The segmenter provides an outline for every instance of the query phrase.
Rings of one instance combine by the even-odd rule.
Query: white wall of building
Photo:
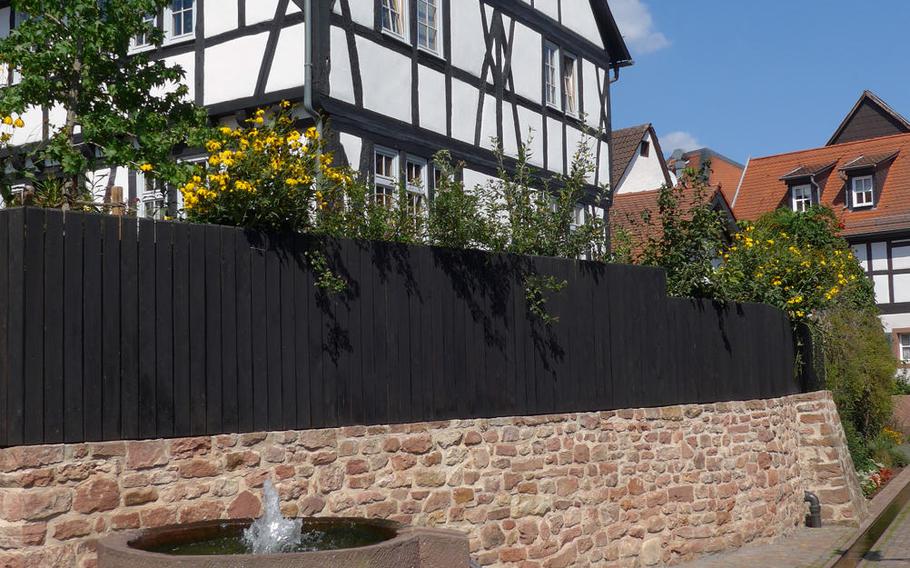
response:
[[[616,193],[623,194],[654,190],[659,188],[666,183],[665,173],[655,145],[650,133],[648,131],[642,140],[650,146],[648,156],[641,156],[641,145],[635,153],[624,175],[616,186]]]

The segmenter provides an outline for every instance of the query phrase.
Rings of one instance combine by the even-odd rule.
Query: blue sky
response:
[[[637,64],[623,70],[613,92],[613,127],[617,128],[653,122],[666,154],[676,146],[690,148],[706,146],[745,164],[745,159],[824,145],[865,88],[874,91],[902,115],[910,117],[910,0],[609,0]]]

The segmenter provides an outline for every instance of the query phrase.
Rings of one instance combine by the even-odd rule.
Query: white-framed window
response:
[[[559,70],[558,57],[559,49],[553,44],[548,42],[544,44],[543,59],[544,83],[544,101],[546,105],[558,108],[560,103],[559,98]]]
[[[863,176],[858,176],[851,178],[852,196],[852,203],[853,207],[868,207],[874,205],[873,178],[870,174]]]
[[[792,201],[792,209],[796,212],[803,212],[809,209],[812,205],[812,194],[811,185],[806,184],[804,185],[796,185],[791,187]]]
[[[393,206],[398,189],[399,183],[399,156],[396,151],[384,148],[376,147],[374,151],[374,196],[377,203],[389,207]]]
[[[387,32],[403,39],[407,39],[407,16],[405,0],[381,0],[381,23],[383,31]]]
[[[899,349],[899,353],[901,362],[906,363],[910,363],[910,333],[898,333]]]
[[[588,219],[588,210],[586,206],[579,203],[574,206],[572,219],[570,227],[573,231],[585,225]]]
[[[579,85],[578,64],[575,56],[563,51],[562,58],[563,111],[576,117],[579,113],[579,106],[578,101]]]
[[[146,33],[140,33],[132,39],[132,49],[139,50],[146,48],[151,47],[152,43],[150,34]],[[157,26],[157,14],[149,14],[144,19],[145,23],[153,27]]]
[[[173,40],[183,38],[195,34],[195,0],[171,0],[170,4],[166,7],[164,20],[165,26],[165,35],[168,40]]]
[[[440,13],[442,0],[417,0],[417,23],[418,47],[437,55],[441,54],[441,28],[440,24],[441,20]]]
[[[426,211],[428,194],[428,165],[426,160],[408,155],[405,166],[407,197],[408,201],[407,206],[409,213],[415,218],[421,215]]]
[[[146,175],[141,171],[136,173],[136,187],[137,191],[138,207],[137,215],[141,218],[163,220],[167,215],[168,210],[167,203],[167,194],[165,186],[152,177]]]

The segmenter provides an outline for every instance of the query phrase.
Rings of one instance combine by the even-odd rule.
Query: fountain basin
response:
[[[407,527],[389,521],[354,519],[322,518],[303,520],[303,531],[322,530],[329,531],[342,527],[355,527],[358,538],[346,543],[357,547],[267,555],[236,554],[229,545],[224,547],[225,554],[210,554],[223,541],[232,542],[254,521],[248,520],[213,521],[115,534],[100,540],[97,547],[99,568],[326,568],[336,566],[364,568],[469,568],[468,537],[463,533],[450,530]],[[193,547],[203,543],[208,550],[198,555],[193,554]],[[357,545],[366,541],[374,544]],[[347,544],[342,540],[337,545]]]

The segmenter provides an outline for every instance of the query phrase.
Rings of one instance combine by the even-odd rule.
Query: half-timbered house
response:
[[[910,364],[910,123],[871,92],[865,92],[824,147],[750,160],[734,198],[733,209],[737,219],[755,219],[767,212],[783,207],[801,211],[819,203],[831,207],[843,223],[843,232],[862,267],[874,284],[875,294],[885,331],[892,337],[895,354],[906,364]]]
[[[191,97],[216,120],[228,123],[242,119],[252,109],[286,99],[298,102],[304,124],[325,116],[336,155],[372,181],[379,192],[406,180],[408,189],[430,199],[435,184],[431,156],[443,148],[465,163],[464,182],[471,187],[497,174],[494,139],[513,157],[523,141],[529,145],[532,164],[553,175],[565,172],[577,147],[587,135],[598,165],[590,180],[593,187],[610,184],[610,85],[632,60],[605,0],[174,0],[162,12],[149,17],[166,33],[162,47],[149,46],[145,38],[134,38],[134,50],[155,49],[154,55],[183,67]],[[140,173],[119,169],[102,173],[101,186],[123,185],[148,216],[163,210],[164,196]],[[35,110],[25,123],[36,126],[19,134],[16,143],[33,141],[48,133],[42,122],[55,121],[54,111]],[[0,2],[0,34],[7,33],[18,18],[7,2]],[[176,195],[171,195],[170,209],[177,208]]]

